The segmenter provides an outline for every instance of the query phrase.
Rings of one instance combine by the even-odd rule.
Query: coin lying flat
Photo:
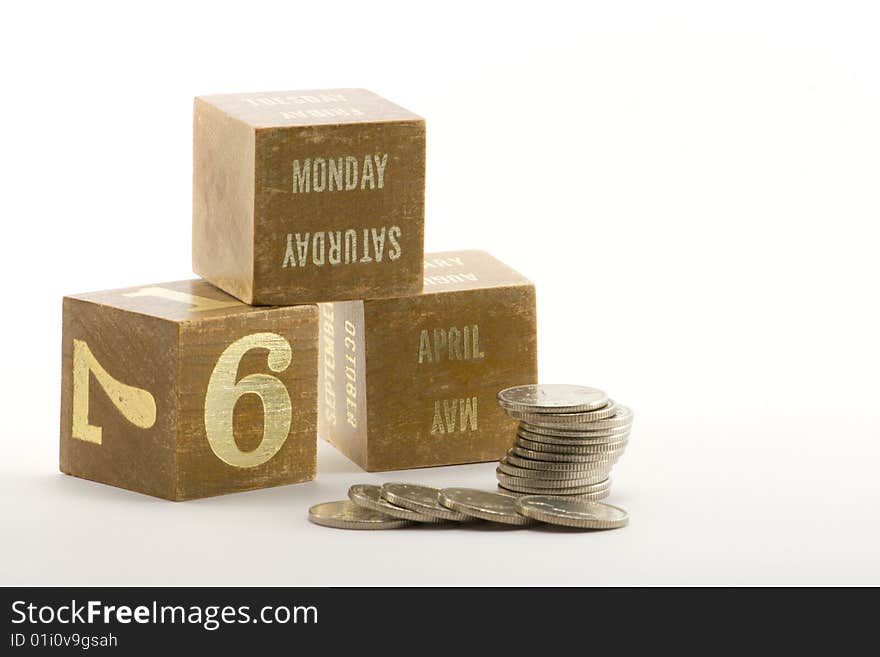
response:
[[[573,473],[586,472],[602,468],[609,468],[613,465],[610,459],[597,460],[584,462],[554,461],[541,460],[519,457],[511,449],[501,462],[520,468],[550,472],[569,472]]]
[[[497,469],[510,476],[528,479],[545,479],[566,482],[566,486],[583,485],[598,483],[608,478],[610,464],[599,464],[602,466],[591,470],[572,471],[568,470],[562,471],[542,470],[531,468],[521,468],[512,464],[506,459],[502,459]]]
[[[440,503],[444,506],[455,511],[477,518],[499,523],[521,526],[531,524],[532,520],[521,515],[517,510],[517,498],[510,495],[466,488],[447,488],[440,491],[438,498]]]
[[[520,513],[536,520],[547,523],[587,529],[610,529],[623,527],[628,524],[629,517],[627,512],[621,508],[601,503],[547,496],[519,497],[517,504]]]
[[[516,386],[502,390],[497,395],[498,402],[505,410],[537,413],[546,412],[582,412],[595,410],[604,407],[608,401],[607,395],[603,391],[593,388],[584,386],[561,384],[536,384]]]
[[[410,521],[392,517],[388,515],[359,505],[349,500],[322,503],[309,508],[308,519],[315,524],[333,528],[366,530],[379,529],[392,529],[412,525]]]
[[[350,487],[348,493],[349,499],[361,506],[386,514],[395,518],[424,523],[433,523],[444,522],[444,520],[436,517],[430,516],[405,508],[394,505],[381,497],[381,487],[373,485],[357,484]]]
[[[564,499],[571,499],[591,501],[598,501],[607,498],[610,493],[610,488],[592,493],[586,493],[574,495],[566,495]],[[518,498],[539,495],[554,496],[554,493],[548,492],[525,492],[512,490],[504,487],[500,482],[497,487],[499,491],[504,494],[508,494]]]
[[[624,448],[627,444],[628,440],[623,440],[612,443],[600,443],[584,445],[561,445],[536,442],[518,435],[515,441],[515,445],[535,451],[545,452],[559,454],[598,454],[617,451]]]
[[[548,412],[536,413],[517,411],[507,411],[508,415],[516,419],[540,426],[555,427],[559,426],[566,427],[579,426],[613,417],[617,411],[616,403],[609,399],[607,405],[597,410],[568,413],[552,413]]]
[[[529,492],[539,495],[577,495],[607,491],[610,487],[610,478],[597,484],[593,484],[580,486],[556,487],[556,486],[551,487],[534,485],[528,480],[521,478],[507,476],[502,474],[497,475],[499,484],[508,489],[520,492]]]
[[[609,431],[597,432],[597,435],[579,436],[568,435],[556,436],[534,432],[521,425],[517,430],[517,435],[527,438],[534,441],[551,444],[568,445],[583,445],[600,444],[610,442],[615,442],[627,439],[630,434],[630,427],[626,427]]]
[[[606,462],[615,463],[621,455],[623,450],[619,450],[614,452],[608,452],[585,454],[564,454],[527,449],[515,444],[512,450],[515,455],[525,458],[555,462],[583,463],[592,462]]]
[[[438,498],[440,489],[427,486],[395,482],[384,484],[381,488],[381,496],[392,504],[412,510],[422,514],[440,519],[463,522],[472,521],[474,518],[441,505]]]

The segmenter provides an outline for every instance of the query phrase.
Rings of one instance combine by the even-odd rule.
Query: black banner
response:
[[[557,589],[535,588],[426,589],[166,588],[3,588],[4,633],[0,655],[110,652],[119,655],[178,653],[185,649],[199,650],[199,654],[251,654],[254,649],[273,648],[286,655],[313,649],[325,652],[345,647],[361,651],[381,649],[388,654],[430,652],[439,648],[457,651],[482,644],[498,653],[537,649],[541,655],[552,646],[579,645],[584,649],[630,648],[646,639],[679,647],[707,634],[728,649],[758,635],[766,639],[786,632],[788,645],[808,628],[812,641],[833,628],[835,615],[851,623],[863,615],[841,601],[816,607],[817,592],[737,589]],[[830,591],[822,591],[823,602],[828,603]],[[837,590],[835,598],[847,598]]]

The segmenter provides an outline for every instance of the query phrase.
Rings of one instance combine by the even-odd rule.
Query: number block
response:
[[[168,499],[182,500],[311,480],[316,470],[317,307],[313,306],[253,308],[242,303],[205,282],[189,280],[144,287],[69,296],[63,299],[63,324],[60,470],[65,473]]]
[[[423,293],[398,298],[319,304],[321,319],[319,381],[319,434],[366,470],[377,471],[498,460],[510,447],[517,425],[496,403],[496,393],[505,387],[537,382],[535,287],[530,281],[483,251],[463,251],[426,255]]]
[[[396,296],[418,292],[422,285],[425,167],[425,124],[424,119],[364,89],[340,89],[324,91],[213,95],[194,99],[193,271],[245,303],[277,305]]]

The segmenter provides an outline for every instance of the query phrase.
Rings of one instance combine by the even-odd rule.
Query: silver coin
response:
[[[585,454],[563,454],[533,450],[514,445],[512,449],[513,453],[518,456],[535,460],[556,462],[579,463],[588,463],[605,461],[613,464],[617,462],[622,454],[622,451]]]
[[[517,435],[539,442],[552,444],[567,445],[583,445],[598,444],[618,441],[627,439],[630,434],[630,427],[625,427],[621,429],[617,429],[612,433],[604,432],[600,432],[600,435],[580,436],[573,436],[569,435],[561,436],[554,436],[546,434],[537,433],[520,426],[517,431]]]
[[[584,445],[562,445],[536,442],[518,435],[513,444],[530,450],[558,454],[598,454],[612,452],[617,452],[625,448],[628,443],[628,439],[612,443],[600,443]]]
[[[610,479],[594,484],[574,486],[564,486],[552,485],[559,482],[550,482],[551,485],[540,485],[533,483],[533,480],[516,477],[511,477],[496,470],[496,476],[500,484],[506,488],[522,492],[532,492],[536,494],[561,495],[587,494],[611,489],[610,488]]]
[[[522,526],[534,522],[517,512],[516,498],[510,495],[466,488],[447,488],[440,491],[438,498],[442,505],[453,510],[476,518],[498,523]]]
[[[450,509],[440,504],[438,497],[441,489],[414,484],[392,482],[384,484],[381,488],[382,497],[393,504],[418,512],[425,515],[445,520],[464,522],[475,520],[474,518]]]
[[[618,404],[616,408],[616,413],[611,417],[574,425],[562,425],[548,426],[545,422],[521,421],[527,430],[559,436],[564,435],[576,436],[581,433],[591,434],[612,429],[631,426],[634,418],[632,410],[628,407]]]
[[[574,500],[548,496],[519,497],[517,503],[520,513],[536,520],[547,523],[587,529],[611,529],[623,527],[628,524],[629,517],[627,512],[621,508],[605,504],[580,500]]]
[[[361,506],[383,513],[396,518],[423,523],[439,523],[445,521],[439,518],[425,515],[415,511],[394,505],[381,497],[381,487],[373,485],[361,484],[355,484],[349,488],[348,494],[349,499]]]
[[[589,452],[555,451],[546,451],[542,449],[534,449],[521,443],[518,437],[511,448],[517,456],[539,460],[562,462],[585,463],[604,461],[616,462],[625,451],[626,443],[618,445],[609,444],[609,451],[594,450]]]
[[[549,412],[539,413],[516,411],[507,411],[508,415],[516,419],[540,426],[551,427],[567,427],[582,426],[597,421],[605,420],[614,416],[616,412],[616,403],[609,399],[606,406],[596,410],[570,413],[553,413]]]
[[[573,429],[562,427],[543,427],[530,424],[526,422],[520,422],[518,430],[561,439],[582,439],[582,440],[607,438],[617,433],[630,432],[632,424],[602,429],[590,430]]]
[[[344,529],[389,529],[407,526],[413,524],[409,521],[393,517],[388,515],[359,505],[349,500],[344,500],[319,504],[311,507],[308,512],[308,517],[310,521],[316,524],[328,527]]]
[[[609,476],[606,472],[598,481],[587,482],[556,479],[549,479],[538,477],[523,477],[507,474],[499,468],[496,468],[496,477],[499,482],[506,486],[510,485],[548,490],[569,489],[585,489],[579,492],[595,492],[595,490],[604,490],[610,486],[610,481]]]
[[[518,491],[505,488],[500,482],[497,487],[499,492],[517,497],[523,497],[539,495],[550,496],[559,496],[567,499],[571,499],[592,501],[596,501],[604,499],[608,497],[610,493],[610,488],[592,493],[588,493],[573,495],[561,495],[555,491]]]
[[[579,412],[590,411],[604,407],[608,400],[607,395],[602,391],[591,387],[563,384],[533,384],[517,386],[505,389],[497,393],[498,403],[506,410],[538,413],[545,412]]]
[[[575,473],[580,472],[587,472],[601,468],[610,468],[613,464],[611,460],[599,460],[582,462],[550,461],[519,457],[511,449],[502,460],[513,466],[526,469],[531,469],[540,471],[567,472]]]
[[[500,471],[510,476],[536,480],[557,480],[570,486],[597,483],[606,479],[611,468],[611,464],[598,464],[602,466],[590,470],[570,471],[561,471],[543,470],[531,468],[522,468],[512,464],[504,457],[498,467]]]

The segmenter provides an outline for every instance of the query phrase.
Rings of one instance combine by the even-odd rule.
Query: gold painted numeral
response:
[[[218,458],[230,465],[243,468],[255,467],[271,459],[281,448],[287,439],[292,420],[292,409],[290,396],[283,382],[270,374],[255,373],[236,381],[238,367],[245,354],[251,350],[259,348],[268,350],[268,368],[274,372],[282,372],[290,366],[292,358],[292,350],[288,341],[278,334],[266,332],[253,334],[243,337],[229,345],[220,356],[209,379],[204,409],[206,435],[211,448]],[[264,421],[262,441],[254,450],[243,452],[236,443],[233,428],[233,413],[237,400],[244,394],[255,394],[262,400]]]
[[[190,312],[201,312],[242,305],[239,301],[230,300],[224,301],[190,294],[190,293],[178,291],[160,287],[145,287],[136,291],[123,294],[126,297],[151,297],[175,302],[191,306]]]
[[[90,373],[94,375],[96,380],[116,408],[129,422],[140,428],[146,429],[152,427],[156,420],[156,406],[154,397],[150,392],[121,382],[110,375],[97,360],[84,340],[73,339],[72,387],[73,404],[72,430],[71,434],[73,438],[102,445],[102,426],[89,424],[89,393]]]

